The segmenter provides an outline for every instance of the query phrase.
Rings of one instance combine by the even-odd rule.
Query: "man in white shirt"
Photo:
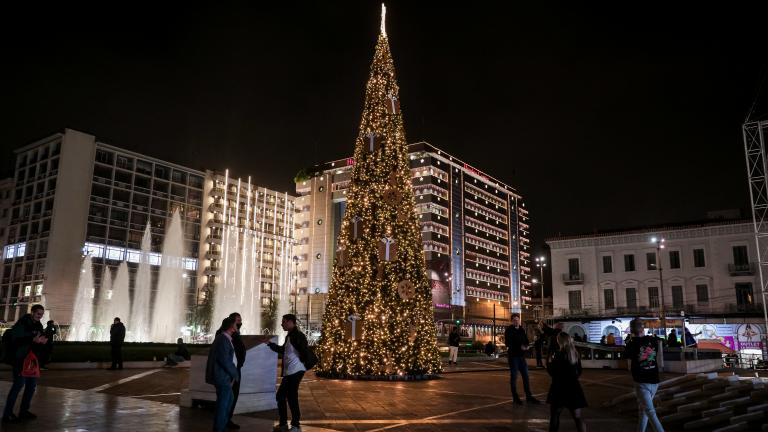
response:
[[[306,337],[298,328],[295,314],[287,314],[282,317],[282,329],[288,332],[283,347],[273,343],[269,343],[269,347],[274,351],[283,354],[282,371],[282,380],[276,396],[279,414],[279,424],[273,429],[278,432],[300,432],[300,411],[298,395],[299,385],[307,369],[304,364],[308,357],[308,342]],[[291,427],[288,429],[287,410],[289,406],[291,411]]]

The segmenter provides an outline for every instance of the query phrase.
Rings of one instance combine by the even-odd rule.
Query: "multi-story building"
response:
[[[521,196],[511,187],[425,142],[409,145],[410,159],[417,213],[421,222],[423,247],[432,289],[436,320],[447,323],[454,320],[465,321],[465,332],[478,332],[474,336],[487,335],[495,315],[497,326],[509,321],[510,312],[521,312],[531,283],[530,268],[529,215]],[[307,316],[311,327],[319,326],[332,272],[334,252],[346,204],[346,190],[349,185],[354,159],[348,158],[316,166],[299,174],[296,179],[296,231],[298,264],[299,314]]]
[[[133,272],[137,266],[142,235],[148,224],[151,230],[153,251],[160,252],[167,222],[173,211],[180,210],[184,227],[184,264],[190,300],[195,298],[197,265],[205,173],[114,147],[96,140],[94,136],[68,129],[63,133],[56,134],[16,150],[15,183],[6,243],[3,249],[2,276],[0,287],[0,317],[11,322],[44,295],[51,318],[62,323],[70,323],[83,254],[88,253],[93,258],[95,283],[97,290],[104,268],[116,266],[126,260]]]
[[[756,266],[754,227],[751,221],[737,220],[698,223],[547,239],[551,252],[552,274],[555,318],[564,321],[575,320],[572,333],[586,333],[593,342],[610,332],[623,332],[632,316],[659,317],[663,306],[669,327],[682,327],[682,320],[699,325],[749,324],[755,329],[761,329],[763,308]],[[720,333],[728,333],[726,329],[720,328]]]
[[[5,245],[7,228],[10,220],[11,208],[11,204],[13,200],[14,185],[15,183],[13,178],[8,178],[0,180],[0,252]]]

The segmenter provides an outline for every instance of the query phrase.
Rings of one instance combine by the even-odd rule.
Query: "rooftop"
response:
[[[621,229],[599,230],[589,233],[558,236],[547,238],[545,242],[578,239],[606,237],[618,235],[649,233],[658,233],[668,231],[676,231],[690,229],[729,225],[750,224],[754,222],[750,219],[739,218],[739,219],[713,219],[675,223],[669,223],[639,227],[634,227]]]

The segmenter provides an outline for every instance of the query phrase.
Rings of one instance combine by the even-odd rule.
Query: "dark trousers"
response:
[[[9,417],[13,414],[13,410],[19,393],[23,387],[24,391],[20,408],[20,414],[29,411],[31,401],[36,389],[37,382],[37,378],[33,377],[25,377],[21,376],[21,366],[14,366],[13,371],[13,384],[8,394],[3,414],[5,418]]]
[[[279,425],[287,425],[287,408],[289,405],[291,412],[291,426],[300,427],[300,411],[298,393],[299,385],[304,375],[304,371],[283,377],[279,388],[276,395],[279,414]]]
[[[565,408],[561,406],[550,405],[550,415],[549,432],[556,432],[559,430],[560,420],[561,411]],[[576,425],[576,431],[581,432],[585,429],[583,420],[581,418],[581,414],[580,410],[576,410],[568,408],[573,418]]]
[[[233,399],[232,390],[232,384],[215,385],[217,398],[214,420],[214,432],[225,432],[228,421],[228,416]]]
[[[537,366],[543,366],[542,355],[542,348],[543,350],[542,344],[534,344],[536,359]]]
[[[233,398],[232,404],[229,412],[229,416],[228,418],[230,422],[232,418],[234,413],[235,407],[237,403],[240,389],[241,371],[242,370],[238,369],[238,378],[232,386]]]
[[[111,368],[113,369],[117,368],[118,369],[123,369],[122,348],[122,343],[111,343],[111,357],[112,361]]]
[[[533,398],[532,394],[530,390],[528,370],[526,359],[522,356],[512,356],[508,359],[510,370],[510,380],[511,392],[514,399],[520,399],[516,387],[517,374],[519,372],[522,378],[524,390],[527,398]]]

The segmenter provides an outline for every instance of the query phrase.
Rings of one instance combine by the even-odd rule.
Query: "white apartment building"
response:
[[[0,252],[5,245],[5,236],[10,220],[11,206],[15,183],[13,178],[8,178],[0,180]]]
[[[555,319],[615,317],[640,315],[659,316],[662,300],[668,317],[720,317],[761,318],[763,313],[759,279],[757,275],[755,241],[752,221],[735,220],[731,221],[716,221],[672,227],[611,232],[602,234],[563,237],[546,240],[551,252],[554,315]],[[664,248],[660,249],[661,279],[657,265],[657,248],[652,238],[664,239]]]

